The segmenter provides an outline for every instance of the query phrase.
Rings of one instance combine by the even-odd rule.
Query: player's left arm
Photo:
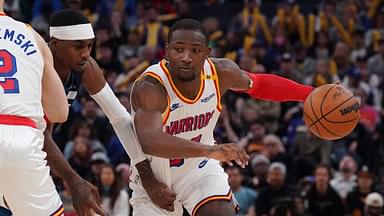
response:
[[[260,74],[250,73],[240,69],[238,65],[229,59],[212,59],[215,65],[217,70],[220,83],[220,90],[222,94],[228,89],[247,93],[253,98],[258,99],[270,100],[279,102],[290,101],[298,101],[303,102],[313,89],[313,87],[300,84],[291,80],[272,74]]]
[[[146,156],[143,152],[133,127],[133,119],[124,106],[119,101],[106,81],[102,71],[95,60],[93,58],[89,58],[89,62],[82,75],[81,80],[82,83],[88,92],[101,108],[109,120],[114,130],[129,156],[131,160],[131,164],[137,168],[144,188],[149,195],[152,201],[160,206],[160,207],[173,212],[174,207],[167,205],[168,198],[164,196],[158,196],[169,190],[170,190],[165,184],[158,182],[153,173]]]

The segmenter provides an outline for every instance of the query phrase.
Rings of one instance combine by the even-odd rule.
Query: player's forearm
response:
[[[157,184],[158,182],[153,173],[150,165],[148,160],[143,160],[145,161],[138,162],[135,166],[137,169],[143,186],[146,191],[153,189]]]
[[[207,157],[211,151],[213,147],[196,142],[169,135],[160,130],[156,131],[150,130],[152,131],[146,130],[149,132],[141,132],[137,130],[138,137],[144,153],[159,157],[167,158],[172,159],[178,158],[195,157]]]
[[[249,76],[253,83],[252,88],[247,91],[249,95],[256,99],[260,99],[269,100],[280,102],[289,101],[298,101],[303,102],[310,93],[314,88],[310,86],[303,85],[293,81],[276,75],[268,74],[256,74],[248,73]]]
[[[48,164],[50,167],[52,172],[59,177],[69,183],[78,177],[80,176],[73,170],[68,162],[64,157],[60,150],[57,146],[53,139],[52,140],[51,132],[48,128],[44,133],[45,136],[43,150],[47,153],[47,157],[46,157]]]
[[[142,150],[135,133],[133,128],[132,119],[130,115],[123,105],[119,101],[114,94],[110,86],[106,83],[104,87],[100,91],[93,95],[91,95],[92,97],[98,104],[106,115],[110,122],[119,139],[123,145],[131,160],[132,165],[135,165],[137,163],[146,159],[146,157]]]

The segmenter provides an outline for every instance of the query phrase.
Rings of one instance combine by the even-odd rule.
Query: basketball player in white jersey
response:
[[[217,160],[231,162],[227,160],[236,159],[239,164],[243,165],[247,163],[248,158],[243,149],[235,144],[226,144],[214,146],[213,130],[218,119],[221,109],[220,98],[228,89],[245,92],[254,98],[278,101],[304,101],[313,88],[309,86],[304,86],[289,80],[271,74],[251,74],[241,70],[235,63],[227,59],[209,59],[210,50],[208,43],[208,38],[201,23],[189,19],[179,21],[172,26],[169,33],[165,59],[155,65],[150,66],[138,79],[133,86],[132,95],[132,105],[135,129],[144,153],[152,155],[151,165],[155,163],[157,168],[167,175],[167,182],[176,193],[175,212],[166,212],[149,202],[139,183],[134,181],[131,185],[133,189],[133,196],[131,202],[133,206],[133,214],[142,216],[161,215],[182,215],[182,206],[184,206],[192,216],[235,216],[235,210],[227,176]],[[227,154],[217,155],[211,151],[218,146]]]
[[[28,26],[5,15],[3,9],[3,0],[0,0],[0,128],[0,190],[7,198],[7,202],[15,215],[63,215],[62,203],[50,175],[50,170],[45,159],[46,153],[42,150],[44,139],[43,132],[46,126],[44,115],[52,122],[65,122],[68,114],[68,106],[63,86],[53,66],[52,54],[42,38]]]

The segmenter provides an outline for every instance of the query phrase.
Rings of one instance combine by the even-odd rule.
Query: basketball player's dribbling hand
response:
[[[153,186],[152,188],[146,190],[147,193],[153,203],[157,205],[161,208],[172,212],[175,210],[174,207],[174,202],[176,199],[176,193],[173,192],[167,185],[160,182],[157,183],[159,184]]]
[[[102,216],[106,216],[106,214],[100,205],[101,201],[97,188],[87,181],[83,179],[80,178],[75,180],[69,184],[69,187],[72,198],[74,208],[75,208],[79,216],[93,216],[95,211],[98,215]]]
[[[248,166],[249,157],[246,152],[244,148],[236,144],[230,143],[228,144],[223,144],[215,145],[210,153],[208,157],[221,161],[225,162],[229,165],[231,166],[233,165],[231,161],[233,160],[240,166],[244,168],[247,164]]]

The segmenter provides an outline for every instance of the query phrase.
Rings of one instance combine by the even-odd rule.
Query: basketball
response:
[[[303,114],[304,122],[313,134],[323,139],[330,140],[334,140],[342,138],[349,134],[355,127],[359,121],[360,113],[360,103],[350,90],[347,89],[340,85],[334,84],[328,84],[317,88],[307,97],[304,103]]]

